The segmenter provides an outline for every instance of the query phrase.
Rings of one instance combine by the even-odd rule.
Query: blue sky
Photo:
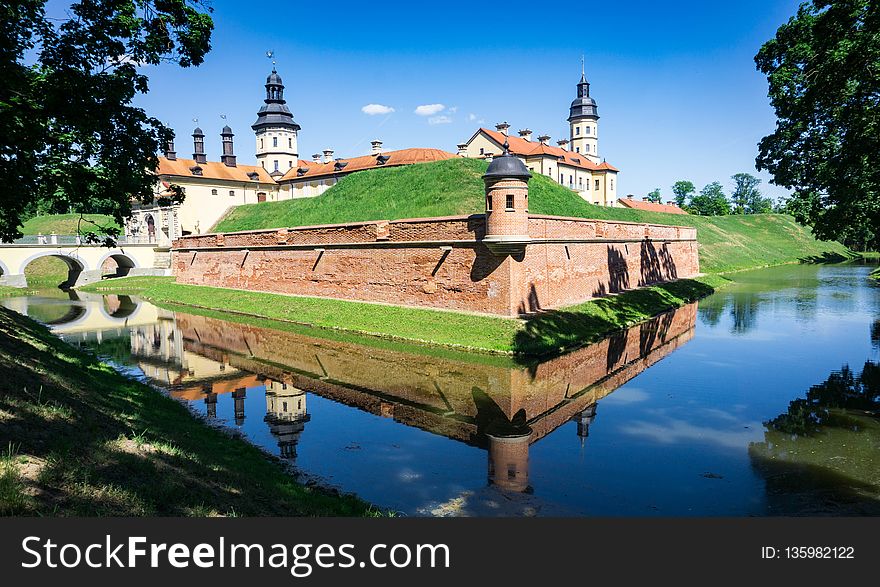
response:
[[[658,186],[670,197],[669,187],[676,179],[691,179],[699,187],[717,179],[729,187],[732,173],[753,172],[758,140],[773,130],[774,118],[766,96],[766,79],[755,70],[753,55],[796,10],[797,1],[683,2],[454,3],[374,2],[239,2],[215,0],[213,49],[202,66],[183,70],[169,65],[147,69],[152,91],[137,102],[177,131],[177,153],[189,156],[194,117],[205,132],[209,158],[218,159],[223,113],[236,133],[236,151],[241,162],[254,162],[251,125],[263,98],[265,78],[271,68],[265,50],[274,50],[290,108],[301,128],[299,148],[302,159],[327,147],[343,158],[366,153],[371,139],[383,139],[386,150],[420,145],[453,151],[481,125],[491,127],[501,121],[551,135],[553,143],[567,134],[568,105],[575,95],[582,52],[600,115],[600,155],[620,169],[619,194],[643,194]],[[364,114],[363,106],[376,103],[395,109],[391,114]],[[417,106],[441,104],[446,108],[429,116],[416,115]],[[767,195],[785,195],[783,188],[765,185],[769,177],[761,173]]]

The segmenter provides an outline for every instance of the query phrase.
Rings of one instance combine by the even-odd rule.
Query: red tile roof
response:
[[[276,182],[261,166],[245,165],[238,165],[234,167],[228,167],[224,163],[211,161],[198,165],[202,170],[201,175],[196,175],[190,170],[197,165],[194,160],[179,158],[175,160],[170,160],[165,157],[159,157],[158,175],[165,175],[192,178],[197,177],[210,179],[258,183],[258,182],[272,184]],[[256,173],[255,179],[251,179],[250,174]]]
[[[674,214],[689,214],[684,210],[677,206],[639,200],[632,198],[620,198],[618,201],[625,207],[646,211],[659,212]]]
[[[592,162],[582,154],[537,142],[524,139],[520,137],[506,136],[499,132],[484,128],[480,128],[477,132],[482,132],[499,145],[499,154],[506,137],[510,152],[515,155],[527,157],[536,156],[548,156],[555,157],[565,164],[586,169],[592,171],[620,171],[616,168],[605,162],[598,164]]]
[[[311,161],[300,160],[297,166],[287,171],[278,182],[289,182],[345,174],[362,170],[406,165],[444,160],[456,158],[457,155],[433,148],[411,148],[384,152],[380,155],[387,158],[383,164],[379,164],[378,155],[368,155],[324,163]],[[344,164],[344,167],[337,168],[337,164]]]

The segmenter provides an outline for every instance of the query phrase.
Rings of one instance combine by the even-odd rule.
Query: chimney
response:
[[[508,130],[510,126],[506,121],[495,125],[496,126],[496,130],[506,136],[508,135]]]
[[[312,161],[316,163],[320,163],[321,161],[321,154],[319,153],[317,153],[312,155]]]
[[[674,200],[669,200],[667,203],[667,205],[675,207],[677,207],[677,202]]]
[[[198,127],[196,127],[193,132],[192,136],[194,141],[194,148],[193,159],[198,164],[203,164],[207,163],[204,147],[204,132]]]
[[[378,139],[371,141],[371,154],[377,155],[382,153],[382,141]]]
[[[530,141],[531,139],[532,132],[531,130],[526,128],[527,129],[522,129],[518,131],[519,136],[525,140]]]
[[[557,141],[557,145],[562,149],[564,150],[568,150],[569,139],[561,139]]]
[[[466,151],[468,144],[466,143],[461,143],[457,145],[457,155],[461,156],[462,157],[466,157]]]
[[[634,194],[627,194],[627,196],[625,196],[629,199],[633,199],[634,198]]]
[[[172,161],[176,160],[176,153],[174,144],[174,140],[173,135],[167,142],[166,149],[164,154],[165,158]]]
[[[334,151],[331,149],[324,149],[323,152],[323,162],[325,163],[333,161],[333,157]]]
[[[538,138],[539,142],[544,145],[549,145],[549,142],[551,137],[550,136],[545,134],[546,135],[540,135]]]
[[[231,128],[227,125],[223,127],[221,132],[222,148],[221,162],[230,167],[236,167],[236,157],[233,151],[233,137],[234,135]]]
[[[644,202],[649,202],[650,200],[650,198],[646,196],[642,197],[642,199]]]

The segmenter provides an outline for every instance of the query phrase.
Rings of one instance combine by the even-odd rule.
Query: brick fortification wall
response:
[[[530,215],[529,221],[530,242],[523,251],[512,255],[496,255],[480,242],[485,235],[485,215],[356,223],[188,236],[174,241],[173,270],[180,283],[480,312],[509,316],[576,303],[598,296],[663,281],[693,276],[699,271],[695,228]]]

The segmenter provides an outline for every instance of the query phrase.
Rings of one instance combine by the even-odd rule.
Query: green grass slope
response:
[[[78,224],[80,220],[80,214],[56,214],[36,216],[24,222],[22,226],[22,233],[26,235],[47,234],[73,235],[77,233]],[[95,230],[95,223],[99,226],[107,226],[119,228],[114,219],[109,216],[98,214],[84,214],[80,230],[85,231]]]
[[[201,423],[181,404],[146,385],[126,378],[109,366],[61,341],[37,322],[0,307],[0,447],[0,515],[95,516],[213,516],[217,515],[278,516],[371,515],[372,507],[353,496],[341,496],[299,485],[276,459],[268,459],[257,447]]]
[[[484,205],[482,176],[487,164],[480,160],[462,158],[438,162],[355,173],[344,178],[320,197],[241,206],[233,209],[214,229],[219,232],[373,220],[410,218],[481,213]],[[530,182],[530,212],[540,214],[692,226],[697,228],[702,271],[721,272],[778,264],[816,257],[847,254],[846,248],[838,243],[817,241],[806,227],[797,224],[790,216],[770,214],[745,216],[708,217],[646,212],[624,208],[599,207],[586,202],[570,190],[543,176],[535,176]]]

